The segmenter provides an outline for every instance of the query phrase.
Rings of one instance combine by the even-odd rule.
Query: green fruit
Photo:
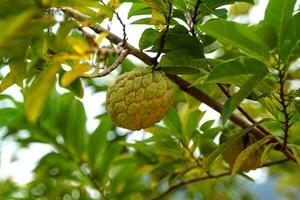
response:
[[[247,135],[244,137],[239,139],[235,142],[228,148],[224,151],[222,155],[224,160],[228,163],[231,169],[232,169],[236,160],[240,153],[244,150],[250,145],[254,143],[255,141],[252,137]],[[260,161],[263,151],[262,149],[258,149],[251,157],[246,160],[239,170],[239,171],[246,172],[250,170],[253,170],[259,167],[260,163]],[[223,132],[220,138],[220,142],[221,144],[228,140],[228,138],[232,135],[226,132]]]
[[[171,82],[167,77],[163,71],[153,70],[150,68],[137,68],[134,70],[120,75],[107,92],[106,103],[106,108],[109,115],[111,116],[112,120],[117,126],[131,130],[138,130],[150,127],[162,119],[165,114],[171,109],[174,101],[174,89],[172,86]]]

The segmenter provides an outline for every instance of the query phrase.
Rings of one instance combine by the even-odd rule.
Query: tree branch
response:
[[[104,70],[98,73],[94,74],[85,74],[80,77],[82,78],[91,78],[102,77],[107,75],[117,68],[124,60],[126,58],[128,54],[128,50],[127,49],[123,51],[113,64]]]
[[[196,35],[195,30],[195,24],[198,22],[196,21],[198,14],[198,10],[201,3],[201,0],[197,0],[195,7],[195,9],[192,17],[191,28],[191,32],[194,37]]]
[[[123,48],[126,43],[127,37],[126,31],[126,27],[118,13],[115,11],[113,11],[115,14],[118,20],[119,21],[123,28],[123,37],[122,44],[121,44],[122,46]]]
[[[193,86],[188,82],[183,79],[177,75],[167,74],[170,80],[177,84],[179,88],[197,99],[201,102],[207,105],[216,111],[222,113],[223,105],[213,99],[204,93],[199,89]],[[155,61],[148,55],[138,49],[127,43],[124,45],[124,49],[127,49],[129,54],[131,54],[138,58],[145,63],[150,66],[156,65],[158,61]],[[100,33],[104,32],[108,34],[107,39],[111,41],[111,42],[115,44],[119,44],[123,40],[117,36],[109,31],[98,25],[88,23],[88,27],[95,31],[96,33]],[[244,129],[250,126],[251,124],[243,119],[239,116],[235,114],[230,115],[230,120],[237,125]],[[286,156],[286,157],[295,162],[296,160],[290,148],[283,148],[282,144],[278,144],[280,145],[275,150],[282,151]],[[72,14],[72,8],[65,8],[61,10],[67,10],[66,14],[70,13],[70,17],[71,16],[78,20],[84,21],[83,15],[78,13],[78,11],[75,11],[75,14]],[[266,134],[254,127],[251,131],[258,139],[263,138]],[[278,143],[278,139],[274,138],[270,141]],[[79,19],[75,18],[77,15]]]
[[[170,187],[169,189],[158,196],[154,198],[150,199],[153,200],[159,200],[161,199],[173,191],[179,188],[193,183],[202,181],[210,179],[215,179],[230,175],[231,175],[231,172],[227,172],[216,175],[209,175],[192,179],[185,181],[180,182]]]
[[[284,89],[285,83],[285,74],[283,71],[283,69],[279,69],[279,75],[278,73],[279,79],[280,89],[279,94],[279,98],[280,96],[279,102],[282,108],[281,112],[282,112],[284,116],[284,121],[281,123],[283,124],[284,140],[283,147],[286,148],[287,146],[288,134],[290,126],[290,117],[287,108],[288,107]]]
[[[206,176],[200,177],[199,177],[192,179],[184,181],[182,181],[172,186],[167,190],[158,196],[152,199],[153,200],[157,200],[161,199],[173,191],[181,187],[194,183],[210,179],[215,179],[220,178],[222,177],[231,175],[231,172],[225,172],[217,175],[214,175],[210,174]],[[259,168],[267,167],[284,163],[291,160],[287,159],[281,159],[283,160],[273,161],[272,161],[261,166]]]
[[[260,166],[260,168],[265,167],[267,167],[275,165],[284,163],[289,161],[291,160],[287,158],[285,159],[284,159],[276,161],[272,161],[268,163],[266,163]]]

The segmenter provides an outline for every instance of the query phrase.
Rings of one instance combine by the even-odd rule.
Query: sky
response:
[[[31,144],[27,149],[19,149],[16,143],[11,140],[7,140],[3,141],[0,141],[0,179],[4,179],[11,177],[16,182],[20,184],[24,184],[28,182],[32,179],[32,171],[39,159],[52,150],[51,146],[44,144]],[[106,94],[102,93],[93,94],[89,88],[85,88],[85,95],[82,100],[85,106],[85,109],[88,115],[88,122],[87,126],[90,131],[96,128],[98,122],[93,118],[105,110],[101,107],[101,102],[104,102]],[[130,21],[134,21],[134,18],[129,20],[124,20],[126,26],[126,30],[128,34],[128,42],[134,46],[138,47],[138,40],[146,26],[140,25],[130,25]],[[260,4],[252,8],[249,17],[251,23],[258,23],[264,16],[264,11],[269,0],[260,0]],[[200,110],[207,112],[201,123],[211,119],[219,119],[219,114],[202,103]],[[259,183],[266,180],[266,169],[260,169],[255,171],[252,171],[248,174]],[[122,35],[122,27],[116,19],[114,19],[110,31],[121,37]],[[15,85],[4,92],[11,95],[12,95],[18,99],[22,99],[19,89]],[[122,19],[127,19],[127,13],[130,7],[130,3],[126,3],[119,9],[119,14]],[[130,141],[141,139],[141,132],[135,132],[128,137]],[[131,56],[129,58],[136,62],[141,62],[132,56]],[[242,17],[235,20],[242,22],[246,19]],[[6,73],[9,69],[5,69],[1,73]],[[26,131],[22,134],[26,135]],[[299,6],[300,1],[298,1]]]

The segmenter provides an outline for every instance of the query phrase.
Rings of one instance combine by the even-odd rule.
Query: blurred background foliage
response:
[[[229,172],[230,168],[218,153],[208,164],[207,160],[219,147],[220,132],[227,132],[238,134],[244,131],[230,122],[223,126],[219,123],[219,119],[207,120],[207,113],[199,109],[201,102],[177,89],[175,107],[167,114],[161,122],[150,128],[134,133],[137,137],[132,140],[133,133],[115,126],[105,111],[104,97],[98,102],[101,106],[92,129],[87,126],[90,113],[86,112],[85,108],[92,105],[84,105],[82,99],[87,89],[93,94],[103,94],[118,75],[144,65],[126,58],[119,69],[105,77],[98,79],[81,79],[80,76],[87,72],[94,73],[113,63],[117,58],[120,47],[107,41],[107,33],[94,34],[94,44],[113,53],[100,53],[91,49],[91,42],[81,30],[81,26],[97,23],[112,26],[117,12],[125,5],[129,5],[128,18],[131,25],[148,25],[140,37],[138,45],[140,49],[151,54],[158,52],[169,18],[170,28],[158,68],[172,74],[179,74],[219,102],[226,102],[226,97],[214,83],[224,83],[229,94],[237,93],[237,87],[241,88],[254,76],[259,84],[243,88],[252,93],[245,93],[242,99],[233,98],[234,109],[245,99],[241,105],[255,119],[270,118],[274,120],[263,125],[275,136],[282,136],[281,120],[285,117],[278,110],[279,105],[273,95],[279,88],[277,70],[271,67],[273,58],[279,55],[285,60],[287,82],[286,87],[287,97],[291,99],[292,126],[289,131],[289,142],[296,153],[300,151],[299,94],[299,49],[300,33],[298,8],[290,13],[272,13],[281,5],[280,0],[271,0],[264,20],[258,24],[247,26],[237,22],[248,15],[256,2],[249,0],[174,0],[170,1],[158,0],[147,1],[125,0],[113,0],[106,2],[95,0],[80,1],[76,0],[37,0],[17,1],[1,0],[0,5],[0,93],[10,88],[14,90],[0,95],[0,129],[2,146],[9,140],[17,143],[19,149],[27,148],[35,142],[49,145],[51,150],[39,160],[33,171],[33,178],[27,184],[19,184],[7,177],[0,179],[0,199],[132,199],[246,199],[300,199],[299,165],[290,162],[259,169],[255,172],[266,177],[263,183],[262,177],[253,180],[250,173],[239,172],[231,177]],[[269,161],[282,159],[283,155],[273,150],[275,144],[266,144],[262,166]],[[91,18],[81,21],[72,18],[63,12],[63,7],[72,7]],[[285,30],[276,30],[276,18],[289,16],[290,25],[284,20]],[[223,71],[228,66],[237,66],[233,75]],[[259,67],[249,70],[243,68],[248,61]],[[285,6],[290,7],[295,5],[294,1],[285,0]],[[171,2],[173,9],[171,18],[168,11]],[[127,25],[127,37],[132,37],[129,26]],[[198,179],[207,176],[209,180]],[[224,173],[219,179],[214,177]],[[223,26],[229,28],[224,31]],[[286,40],[282,39],[286,35]]]

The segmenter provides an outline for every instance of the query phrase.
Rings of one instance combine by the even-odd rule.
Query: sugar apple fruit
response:
[[[255,142],[255,139],[250,135],[246,135],[244,138],[240,138],[222,153],[223,158],[229,165],[231,169],[232,169],[234,165],[237,158],[242,151]],[[244,163],[239,170],[239,171],[246,172],[250,170],[253,170],[259,167],[260,164],[260,160],[263,153],[263,149],[261,148],[260,148],[249,158]],[[220,138],[220,142],[221,144],[227,141],[230,136],[232,136],[233,135],[227,132],[223,132]]]
[[[108,89],[106,99],[106,105],[107,111],[115,125],[124,128],[131,130],[138,130],[150,127],[162,119],[165,114],[171,109],[174,101],[174,89],[171,82],[167,77],[163,71],[155,70],[148,68],[140,67],[119,76],[110,88]]]

